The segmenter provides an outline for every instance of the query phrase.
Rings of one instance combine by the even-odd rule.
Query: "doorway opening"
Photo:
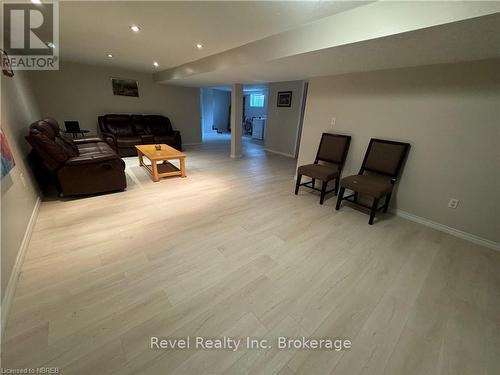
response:
[[[231,130],[231,86],[219,86],[215,87],[201,88],[200,93],[201,119],[202,137],[203,143],[209,143],[215,145],[226,147],[230,150]],[[258,85],[244,85],[243,90],[243,114],[241,122],[242,132],[242,150],[244,155],[251,156],[258,154],[264,155],[264,145],[266,132],[268,100],[268,86],[260,84]]]
[[[201,116],[202,136],[203,142],[217,139],[219,135],[230,134],[230,118],[231,96],[231,87],[210,87],[208,88],[201,88],[200,93]],[[226,137],[220,136],[221,139]]]
[[[243,140],[264,148],[267,121],[268,99],[268,85],[244,85],[243,92],[243,126],[242,131]]]

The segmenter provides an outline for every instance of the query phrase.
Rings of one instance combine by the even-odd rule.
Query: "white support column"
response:
[[[243,84],[233,84],[231,94],[231,155],[230,153],[231,158],[238,158],[242,156],[241,152],[242,134],[242,127],[243,105]]]

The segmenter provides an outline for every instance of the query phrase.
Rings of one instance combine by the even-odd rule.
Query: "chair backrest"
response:
[[[79,123],[78,121],[64,121],[66,131],[71,132],[80,132],[80,128]]]
[[[337,164],[340,168],[344,165],[351,140],[351,136],[344,135],[327,133],[323,133],[322,135],[315,162],[322,161],[330,163]]]
[[[398,176],[406,156],[410,147],[410,143],[399,142],[372,138],[370,142],[361,167],[360,174],[366,171],[377,173],[383,175],[388,176],[394,179]]]

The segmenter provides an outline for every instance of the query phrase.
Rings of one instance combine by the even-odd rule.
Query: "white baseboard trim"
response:
[[[292,158],[294,158],[294,155],[277,151],[271,149],[265,148],[264,147],[264,151],[276,154],[287,157]]]
[[[446,233],[471,242],[500,252],[500,243],[489,240],[445,225],[410,213],[401,210],[395,209],[390,209],[391,212],[398,216],[409,220],[432,228]]]
[[[8,316],[21,271],[24,260],[30,241],[37,218],[42,198],[38,197],[35,204],[22,241],[6,288],[4,297],[0,307],[1,311],[1,331],[0,336],[3,341],[3,336],[5,332],[5,329]]]

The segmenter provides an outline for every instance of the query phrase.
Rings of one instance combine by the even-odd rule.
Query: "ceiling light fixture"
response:
[[[135,32],[139,32],[140,30],[140,28],[136,25],[132,25],[131,24],[130,29]]]
[[[203,47],[203,45],[199,43],[197,45],[196,43],[196,47],[199,49],[202,49]]]
[[[108,53],[107,56],[108,58],[112,58],[114,56],[110,53]]]
[[[41,0],[32,0],[30,1],[34,4],[41,4]]]
[[[159,67],[159,63],[155,61],[154,63],[153,61],[153,65],[155,68]]]

